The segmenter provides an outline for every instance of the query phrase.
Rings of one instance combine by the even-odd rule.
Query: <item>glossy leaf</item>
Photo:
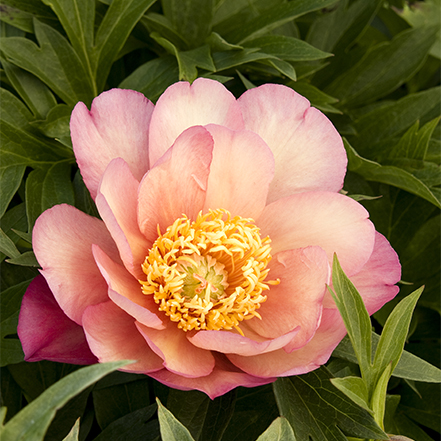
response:
[[[269,427],[265,432],[260,435],[257,441],[296,441],[293,430],[289,423],[286,419],[282,417],[278,417]]]
[[[20,185],[22,181],[24,173],[26,167],[23,165],[19,165],[4,167],[0,165],[0,219],[4,214],[8,207],[8,206]]]
[[[359,377],[349,376],[351,377],[337,378],[332,378],[331,383],[346,395],[350,398],[357,404],[371,413],[371,410],[368,403],[369,399],[368,395],[368,391],[365,383],[363,379]]]
[[[158,398],[157,400],[158,408],[158,416],[160,427],[161,436],[163,441],[194,441],[194,439],[191,435],[187,428],[179,422],[169,410],[162,405]]]

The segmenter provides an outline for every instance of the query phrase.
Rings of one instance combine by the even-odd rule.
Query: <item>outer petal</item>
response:
[[[25,354],[25,361],[32,361],[49,360],[63,363],[82,364],[91,364],[96,363],[97,359],[91,352],[88,345],[82,328],[66,316],[57,303],[45,280],[42,276],[37,276],[30,284],[23,298],[17,331]]]
[[[121,258],[128,270],[136,277],[142,277],[141,265],[144,261],[146,255],[149,248],[150,244],[139,230],[137,219],[137,208],[138,200],[137,196],[139,183],[132,175],[126,162],[122,158],[118,158],[111,161],[106,169],[102,178],[96,199],[96,203],[101,216],[117,245],[119,249]]]
[[[122,309],[144,325],[158,329],[164,329],[165,327],[159,314],[158,307],[151,296],[145,296],[142,292],[140,283],[122,266],[116,263],[112,260],[97,246],[93,246],[93,254],[96,262],[109,287],[108,294],[111,300]]]
[[[198,378],[186,378],[175,374],[165,369],[153,373],[148,375],[168,386],[182,390],[199,390],[205,393],[212,399],[222,395],[239,386],[248,387],[254,387],[270,383],[276,380],[276,378],[260,378],[252,376],[242,372],[218,354],[216,354],[216,366],[211,374],[207,376]]]
[[[92,351],[98,358],[101,363],[120,360],[137,360],[137,362],[127,366],[123,370],[131,372],[142,373],[149,373],[163,368],[162,361],[148,346],[145,341],[136,328],[134,319],[120,309],[110,301],[101,304],[88,307],[84,313],[83,322],[84,330],[90,347]]]
[[[308,100],[289,88],[281,85],[267,84],[247,91],[237,100],[241,107],[246,128],[260,135],[273,151],[276,162],[275,177],[270,187],[268,203],[297,192],[322,190],[338,192],[342,187],[346,169],[347,160],[341,137],[332,124],[321,112],[314,108],[310,108]]]
[[[154,106],[143,94],[131,90],[113,89],[103,93],[93,100],[90,112],[82,102],[78,103],[73,111],[70,126],[73,145],[76,158],[86,185],[94,199],[96,194],[101,178],[109,162],[114,158],[121,157],[128,163],[131,170],[136,179],[140,180],[149,168],[148,155],[148,129]]]
[[[43,213],[37,220],[33,232],[33,239],[34,251],[39,263],[43,268],[41,272],[45,278],[58,303],[69,318],[81,325],[82,315],[87,306],[99,303],[107,300],[107,285],[95,263],[92,253],[92,244],[98,244],[114,261],[119,261],[118,251],[111,237],[102,221],[86,214],[69,205],[57,205]]]
[[[312,340],[308,344],[301,348],[288,353],[283,349],[268,353],[249,357],[245,357],[238,355],[228,355],[228,358],[238,367],[249,374],[259,377],[275,377],[297,375],[309,372],[317,368],[328,360],[335,348],[344,336],[347,333],[338,310],[332,309],[324,309],[321,324]]]
[[[266,203],[268,188],[274,174],[274,158],[270,150],[260,137],[250,131],[233,131],[224,127],[215,125],[205,126],[214,138],[213,158],[210,169],[204,212],[213,209],[223,208],[229,211],[234,215],[255,218],[260,215]]]
[[[194,378],[203,377],[210,374],[214,369],[215,361],[211,352],[198,348],[190,343],[187,339],[184,331],[178,328],[175,323],[168,321],[166,330],[159,330],[149,328],[137,322],[137,327],[146,340],[148,344],[155,353],[164,360],[164,367],[169,371],[187,378]]]
[[[195,218],[204,205],[209,169],[212,158],[213,140],[209,132],[202,127],[198,126],[187,130],[179,136],[175,143],[142,180],[139,190],[138,201],[138,221],[141,231],[152,244],[157,237],[157,226],[163,232],[178,218],[185,214],[190,218]]]
[[[234,96],[220,83],[209,79],[199,78],[191,84],[184,82],[175,83],[166,90],[158,100],[151,121],[149,140],[150,146],[150,164],[153,165],[167,150],[181,133],[189,127],[197,125],[204,125],[212,123],[222,125],[233,130],[238,130],[243,128],[242,116],[238,105]]]
[[[261,228],[262,236],[269,235],[272,241],[273,254],[284,250],[314,246],[321,246],[326,252],[331,263],[336,252],[345,273],[350,276],[360,271],[372,253],[375,237],[375,230],[373,225],[368,219],[368,213],[362,205],[347,197],[337,193],[325,192],[309,192],[296,194],[288,198],[281,199],[267,206],[257,221],[257,225]]]
[[[295,328],[300,328],[299,332],[291,339],[290,345],[292,349],[304,346],[313,336],[320,323],[322,308],[322,302],[330,275],[328,260],[325,252],[320,247],[309,247],[302,249],[291,250],[276,254],[270,264],[269,279],[280,279],[280,285],[271,286],[267,294],[267,299],[261,306],[259,310],[262,320],[249,320],[248,325],[262,336],[272,338],[285,334]]]

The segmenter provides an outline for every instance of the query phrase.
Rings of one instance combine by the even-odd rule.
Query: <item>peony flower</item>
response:
[[[331,281],[331,261],[335,252],[343,268],[360,292],[371,315],[396,295],[400,271],[399,259],[385,238],[376,232],[364,207],[341,193],[347,161],[341,138],[328,119],[291,88],[269,83],[246,92],[237,100],[221,83],[200,78],[191,85],[182,81],[169,87],[155,105],[135,91],[115,89],[103,93],[94,100],[90,112],[83,103],[78,103],[71,116],[71,132],[75,155],[85,183],[97,205],[101,219],[90,216],[69,205],[57,205],[39,216],[33,232],[33,247],[42,271],[29,287],[22,302],[18,330],[27,361],[48,360],[80,364],[126,359],[137,360],[124,370],[146,374],[171,387],[184,390],[199,389],[214,398],[238,386],[250,387],[270,383],[278,377],[307,373],[325,363],[346,332],[341,317],[325,286]]]

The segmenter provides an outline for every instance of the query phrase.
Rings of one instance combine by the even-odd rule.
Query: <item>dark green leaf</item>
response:
[[[16,165],[7,167],[0,166],[0,218],[3,216],[7,209],[9,204],[19,187],[23,178],[24,172],[26,167],[23,165]]]
[[[1,220],[1,225],[3,230],[8,236],[14,244],[18,243],[22,237],[21,232],[16,230],[26,230],[27,223],[26,222],[26,218],[25,203],[20,204],[15,206],[9,210],[4,215]],[[0,259],[3,260],[5,256],[4,254],[0,253]]]
[[[217,33],[216,32],[212,32],[208,38],[206,40],[206,44],[207,42],[210,46],[213,52],[217,52],[233,50],[242,50],[243,46],[233,44],[229,43],[221,36]]]
[[[0,228],[0,252],[1,252],[7,256],[12,257],[18,257],[20,254],[14,243],[4,231]]]
[[[368,411],[369,413],[373,413],[372,412],[368,404],[369,400],[368,391],[366,387],[366,384],[362,378],[353,376],[347,376],[349,377],[337,378],[332,378],[331,383],[361,407]]]
[[[75,203],[73,189],[70,177],[71,166],[65,162],[54,163],[48,170],[43,182],[41,200],[41,205],[43,210],[48,209],[55,205],[65,203],[72,205]]]
[[[245,49],[240,51],[234,51],[214,52],[213,57],[214,63],[216,67],[216,71],[221,71],[235,67],[245,64],[257,61],[267,60],[274,57],[270,55],[258,52],[256,52],[256,49]]]
[[[256,441],[296,441],[293,430],[289,423],[286,419],[282,417],[278,417],[269,427]]]
[[[11,264],[22,266],[38,267],[40,266],[33,252],[34,251],[29,251],[9,259],[5,259],[7,260],[5,261]]]
[[[188,49],[189,45],[188,41],[185,40],[183,36],[179,34],[170,21],[163,15],[152,12],[145,15],[140,21],[144,26],[148,29],[149,33],[156,32],[164,38],[168,40],[180,50]]]
[[[279,72],[286,77],[292,80],[292,81],[296,81],[297,80],[297,76],[295,70],[291,64],[283,60],[275,58],[269,58],[266,60],[264,60],[260,63],[266,64],[273,67]]]
[[[302,81],[298,81],[290,85],[293,89],[309,100],[312,106],[316,107],[322,111],[332,113],[336,113],[341,114],[341,111],[331,105],[339,101],[337,99],[326,94],[316,87],[311,84]]]
[[[158,410],[158,415],[160,426],[160,430],[163,441],[194,441],[194,439],[191,435],[187,428],[180,423],[169,410],[164,407],[157,398]]]
[[[26,212],[28,223],[28,232],[31,233],[34,226],[35,222],[38,217],[43,211],[41,200],[41,196],[42,192],[43,184],[46,174],[46,170],[42,169],[38,169],[31,172],[28,177],[26,181],[25,191],[26,201]]]
[[[314,441],[325,440],[338,440],[345,441],[346,439],[342,432],[350,436],[359,438],[388,439],[386,434],[378,427],[373,418],[367,411],[359,407],[330,383],[331,374],[323,367],[322,367],[312,372],[307,374],[284,378],[280,378],[273,384],[274,390],[281,415],[287,418],[293,428],[297,441],[307,441],[310,435]]]

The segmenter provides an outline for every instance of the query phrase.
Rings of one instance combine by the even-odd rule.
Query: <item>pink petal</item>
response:
[[[211,350],[227,354],[237,354],[245,356],[255,355],[273,351],[284,347],[293,339],[300,329],[296,328],[291,331],[277,338],[271,339],[266,339],[254,333],[251,329],[246,332],[244,336],[228,331],[202,331],[196,332],[193,336],[189,335],[188,340],[196,346],[207,350]],[[239,327],[244,331],[248,323],[246,322]]]
[[[233,130],[243,129],[243,122],[239,107],[234,96],[220,83],[209,79],[199,78],[191,84],[184,82],[178,82],[169,87],[158,100],[152,116],[149,139],[150,147],[150,164],[153,165],[167,150],[181,133],[191,126],[204,125],[212,123],[222,125]]]
[[[263,320],[252,319],[247,324],[255,331],[267,338],[274,338],[284,334],[296,328],[300,328],[299,332],[291,339],[289,347],[295,349],[304,346],[313,336],[320,323],[322,308],[322,302],[326,289],[326,285],[329,281],[330,270],[326,254],[320,247],[308,247],[308,248],[285,251],[276,254],[270,264],[270,270],[268,279],[273,280],[280,279],[280,285],[271,286],[267,294],[267,299],[258,311]]]
[[[70,124],[72,141],[76,158],[84,181],[94,199],[102,176],[107,166],[112,159],[120,157],[126,161],[136,179],[140,180],[149,168],[148,153],[148,135],[150,121],[154,106],[143,94],[131,90],[113,89],[101,94],[93,100],[90,112],[83,103],[79,102],[73,110]]]
[[[213,158],[210,169],[204,212],[209,210],[222,208],[228,210],[234,215],[255,218],[260,215],[266,203],[268,188],[274,174],[274,159],[270,150],[260,137],[250,131],[233,131],[222,126],[208,125],[207,129],[213,137],[214,141]]]
[[[119,249],[122,261],[131,273],[136,277],[141,278],[143,274],[141,266],[145,259],[148,250],[151,245],[141,233],[138,226],[137,217],[138,192],[139,182],[133,177],[127,164],[123,159],[118,158],[111,161],[105,171],[101,181],[96,199],[96,203],[101,216],[117,245]]]
[[[114,261],[119,261],[118,251],[111,237],[102,221],[86,214],[69,205],[57,205],[43,213],[37,220],[33,232],[33,244],[36,257],[43,270],[41,272],[45,278],[58,303],[67,316],[78,324],[82,324],[82,315],[87,306],[99,303],[107,300],[107,285],[94,260],[92,253],[92,244],[98,244]]]
[[[262,237],[269,235],[272,241],[272,249],[274,254],[280,251],[311,246],[319,246],[326,251],[330,264],[336,252],[345,273],[350,276],[360,271],[372,253],[375,237],[375,230],[373,225],[368,219],[368,213],[362,205],[347,197],[337,193],[325,192],[309,192],[296,194],[290,197],[278,200],[267,206],[257,221],[257,225],[261,228]]]
[[[145,296],[142,292],[140,283],[122,266],[116,263],[112,260],[97,246],[93,246],[93,254],[96,262],[109,287],[108,295],[113,302],[122,309],[144,325],[158,329],[164,329],[165,327],[162,320],[159,316],[158,307],[151,296]]]
[[[242,112],[246,128],[260,135],[269,146],[273,152],[276,162],[275,176],[269,190],[268,203],[298,192],[322,190],[337,192],[342,188],[346,170],[347,158],[341,137],[328,118],[315,108],[311,108],[308,100],[286,86],[273,84],[266,84],[247,91],[238,99]]]
[[[66,316],[57,303],[45,280],[42,276],[37,276],[30,284],[22,300],[17,331],[24,351],[26,361],[33,361],[48,360],[62,363],[81,364],[92,364],[97,362],[96,357],[91,353],[82,328]]]
[[[135,320],[115,305],[110,301],[89,307],[85,311],[83,318],[83,325],[87,340],[92,351],[98,358],[101,363],[120,360],[137,360],[136,362],[127,366],[122,370],[130,372],[143,373],[149,373],[163,368],[162,360],[149,348],[135,326]]]
[[[177,375],[165,369],[149,374],[149,376],[154,378],[167,386],[182,390],[198,390],[204,392],[212,399],[222,395],[239,386],[248,387],[255,387],[273,382],[277,378],[260,378],[248,375],[235,367],[229,362],[222,359],[217,354],[216,359],[216,366],[212,372],[208,376],[197,378],[188,378]]]
[[[147,239],[153,242],[158,237],[157,228],[159,224],[161,232],[165,232],[167,227],[173,224],[175,220],[185,214],[190,218],[195,218],[204,205],[209,170],[212,157],[213,140],[209,132],[202,127],[198,126],[189,129],[180,135],[173,146],[155,165],[143,179],[139,188],[138,203],[138,222],[141,230]]]
[[[295,375],[298,375],[312,371],[327,362],[333,351],[346,333],[345,328],[338,310],[332,309],[324,309],[321,324],[313,338],[309,343],[299,349],[289,352],[283,349],[268,353],[249,357],[245,357],[238,355],[227,355],[232,363],[244,371],[252,375],[265,378]]]
[[[215,360],[210,352],[196,347],[187,340],[185,332],[177,327],[175,323],[168,321],[166,330],[158,330],[147,327],[137,322],[137,327],[153,351],[164,360],[164,367],[171,372],[189,378],[203,377],[210,374],[213,370],[215,364]]]

